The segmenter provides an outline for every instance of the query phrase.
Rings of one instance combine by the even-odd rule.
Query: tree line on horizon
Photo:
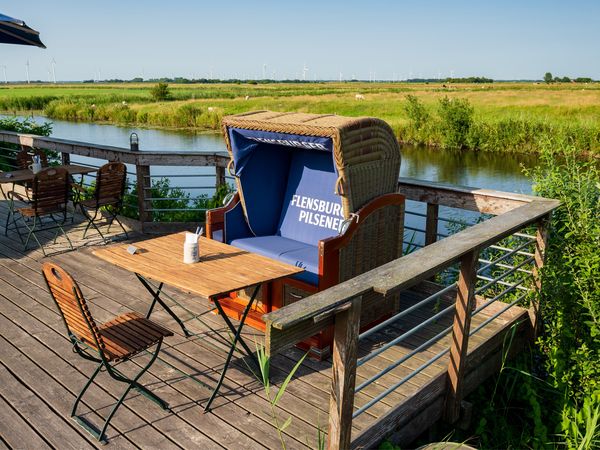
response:
[[[101,80],[88,79],[80,81],[75,80],[59,82],[59,84],[66,83],[82,83],[86,84],[101,83],[161,83],[184,84],[219,84],[223,83],[236,84],[291,84],[306,83],[311,84],[327,82],[332,82],[339,83],[339,80],[313,80],[291,79],[280,80],[270,79],[247,79],[231,78],[227,79],[213,78],[162,77],[145,79],[141,77],[135,77],[131,79],[124,79],[116,78]],[[405,80],[392,81],[392,80],[370,80],[352,79],[342,81],[345,83],[364,83],[368,82],[375,83],[443,83],[453,84],[457,83],[474,84],[490,84],[496,82],[536,82],[543,81],[548,84],[561,82],[564,83],[590,83],[600,81],[589,77],[581,77],[571,78],[567,76],[553,76],[551,72],[546,72],[542,80],[528,79],[502,80],[497,80],[481,76],[436,78],[412,78]],[[31,80],[29,84],[46,84],[49,82],[41,80]],[[24,81],[7,82],[7,84],[22,84]]]
[[[544,76],[544,82],[548,83],[548,84],[552,83],[561,82],[566,83],[570,82],[581,83],[589,83],[595,81],[589,77],[579,77],[572,79],[567,76],[561,77],[553,76],[551,72],[546,72]]]

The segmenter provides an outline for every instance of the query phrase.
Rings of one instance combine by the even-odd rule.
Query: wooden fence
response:
[[[207,175],[214,179],[214,184],[197,187],[203,189],[217,188],[226,183],[226,169],[229,158],[226,153],[155,151],[138,151],[131,149],[52,138],[5,131],[0,131],[0,143],[6,143],[56,152],[61,155],[62,164],[70,163],[72,155],[94,158],[102,162],[96,166],[109,161],[119,161],[133,166],[133,170],[127,173],[130,186],[135,187],[140,195],[135,196],[134,207],[138,210],[139,221],[129,221],[134,227],[145,233],[172,231],[188,227],[190,224],[174,222],[162,222],[154,217],[161,208],[153,207],[159,200],[153,201],[151,191],[153,178],[164,178],[151,174],[152,167],[209,167],[214,168],[214,174]],[[9,158],[13,157],[16,150],[0,146],[0,152]],[[185,177],[202,179],[206,174],[188,175]]]
[[[454,324],[448,331],[452,337],[450,347],[401,380],[397,387],[436,360],[449,354],[447,378],[443,383],[432,382],[418,404],[430,416],[422,421],[423,426],[429,426],[441,417],[451,422],[458,420],[462,398],[474,387],[465,385],[465,366],[470,337],[482,327],[470,330],[471,317],[495,302],[505,301],[491,320],[518,304],[529,306],[533,330],[536,326],[537,292],[540,286],[538,274],[543,262],[550,212],[560,204],[554,200],[482,189],[465,188],[401,178],[398,191],[412,201],[425,203],[424,213],[418,213],[424,220],[424,244],[420,249],[378,268],[264,316],[266,323],[266,347],[269,355],[273,355],[330,326],[334,325],[333,371],[329,413],[328,448],[370,448],[398,429],[409,415],[419,413],[408,404],[398,404],[357,436],[351,436],[353,419],[391,392],[387,390],[362,407],[355,406],[354,395],[367,384],[378,380],[379,374],[356,387],[357,367],[371,355],[357,357],[359,341],[371,331],[360,333],[361,310],[370,308],[362,301],[373,291],[384,295],[390,302],[398,294],[425,283],[432,294],[420,303],[429,302],[443,295],[452,295],[455,300],[449,312],[454,315]],[[482,213],[487,220],[467,226],[449,237],[439,231],[439,221],[449,219],[440,217],[440,206]],[[443,284],[444,276],[451,269],[457,274],[456,282]],[[405,443],[418,435],[418,429],[403,430]],[[488,271],[492,266],[503,270],[502,274],[490,277]],[[390,342],[396,343],[416,330],[407,330]],[[400,310],[398,314],[387,320],[383,326],[406,314],[408,310]],[[482,295],[492,287],[499,287],[493,295]],[[403,362],[399,361],[391,364],[382,374]],[[510,278],[516,274],[525,275],[523,279]],[[518,258],[512,265],[508,264],[510,258]],[[492,261],[485,258],[491,254],[496,255]],[[501,244],[511,239],[509,247]],[[428,409],[432,405],[445,405]]]

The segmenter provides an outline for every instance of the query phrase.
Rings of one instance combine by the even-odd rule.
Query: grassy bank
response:
[[[388,121],[402,141],[449,147],[459,146],[486,151],[538,151],[542,144],[550,141],[573,144],[579,151],[600,154],[600,83],[583,84],[557,83],[550,85],[529,83],[451,84],[446,87],[440,84],[390,83],[332,83],[264,84],[193,84],[169,85],[170,101],[155,102],[150,93],[153,84],[99,84],[15,86],[0,88],[0,110],[7,112],[36,110],[56,119],[105,122],[134,125],[212,130],[218,129],[221,116],[258,109],[328,113],[352,116],[375,116]],[[467,124],[456,121],[455,113],[441,104],[450,100],[450,106],[464,102],[471,108]],[[406,101],[410,94],[422,108],[425,121],[417,126]],[[454,132],[456,127],[462,136],[449,137]],[[357,101],[356,94],[360,94],[365,98]]]

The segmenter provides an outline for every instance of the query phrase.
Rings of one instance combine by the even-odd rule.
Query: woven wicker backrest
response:
[[[122,202],[124,192],[127,172],[125,164],[120,162],[110,162],[99,168],[96,184],[96,188],[95,197],[99,206],[111,204],[116,204]]]
[[[32,207],[37,215],[42,215],[54,213],[66,213],[66,209],[69,195],[70,185],[70,178],[67,170],[63,168],[55,168],[51,167],[38,172],[34,177],[32,185]]]
[[[32,164],[33,160],[33,155],[39,156],[43,167],[48,167],[47,155],[42,151],[38,149],[33,150],[29,147],[23,147],[16,155],[16,161],[18,169],[25,170]]]
[[[224,117],[223,122],[223,130],[230,157],[232,152],[228,129],[233,128],[310,136],[326,137],[332,139],[334,160],[339,177],[336,190],[340,194],[344,215],[347,218],[371,200],[384,194],[396,192],[400,166],[400,150],[398,142],[391,128],[384,121],[373,118],[352,118],[333,115],[322,115],[299,113],[285,113],[266,111],[259,111]],[[238,189],[243,199],[243,193],[238,182]]]
[[[68,331],[82,341],[94,347],[98,346],[100,349],[104,349],[105,345],[99,332],[98,327],[90,312],[88,307],[79,287],[73,278],[61,267],[51,262],[47,262],[42,265],[42,272],[47,284],[49,290],[60,312]]]

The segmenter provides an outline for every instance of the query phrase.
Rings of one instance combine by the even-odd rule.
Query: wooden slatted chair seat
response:
[[[104,352],[108,361],[115,361],[129,358],[155,344],[162,338],[174,335],[171,331],[134,312],[129,312],[99,326],[99,333],[105,345]]]
[[[38,208],[37,210],[32,207],[17,208],[17,211],[22,215],[28,217],[33,217],[37,215],[46,215],[56,213],[62,213],[64,208],[60,205],[58,208],[54,207],[55,208]]]
[[[83,200],[79,202],[82,205],[89,208],[96,208],[98,205],[103,206],[110,206],[117,205],[121,201],[120,199],[115,197],[110,197],[112,198],[103,198],[98,201],[94,199]]]

